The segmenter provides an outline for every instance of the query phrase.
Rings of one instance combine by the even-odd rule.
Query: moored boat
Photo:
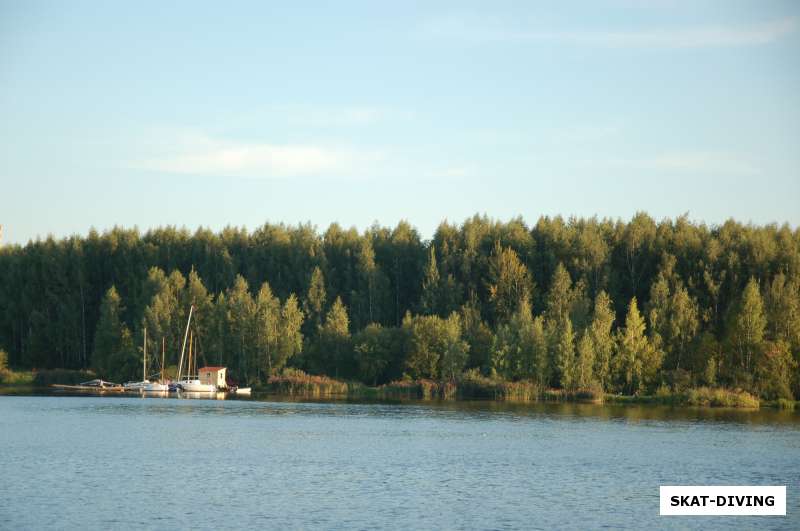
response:
[[[143,330],[143,380],[136,382],[127,382],[123,384],[124,390],[130,392],[141,392],[152,383],[147,379],[147,330],[145,327]]]
[[[186,343],[186,335],[184,338],[184,347],[182,350],[181,360],[179,366],[179,377],[177,385],[178,389],[184,392],[195,393],[214,393],[218,390],[215,384],[204,383],[198,378],[197,374],[196,363],[197,353],[194,347],[195,339],[193,331],[189,331],[189,327],[194,308],[191,306],[189,314],[189,319],[187,322],[187,330],[189,333],[189,342],[187,366],[187,372],[186,376],[180,377],[183,359],[183,353]]]

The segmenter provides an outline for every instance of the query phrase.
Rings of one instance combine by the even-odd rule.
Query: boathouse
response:
[[[198,377],[201,383],[213,385],[218,389],[223,389],[227,387],[226,380],[226,368],[217,366],[202,367],[198,371]]]

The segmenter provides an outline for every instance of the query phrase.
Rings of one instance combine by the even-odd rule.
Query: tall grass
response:
[[[458,382],[458,397],[465,399],[486,399],[506,401],[525,402],[536,401],[540,396],[540,391],[538,385],[531,381],[518,381],[514,382],[482,376],[479,371],[467,371]]]
[[[376,390],[376,395],[378,398],[399,399],[419,399],[428,400],[437,399],[448,400],[456,398],[458,387],[453,381],[439,382],[427,379],[422,379],[418,380],[400,380],[379,386]]]
[[[305,397],[318,397],[342,395],[347,397],[349,389],[347,383],[324,376],[310,375],[298,369],[287,368],[279,375],[270,377],[265,385],[258,388],[259,391],[276,394]]]
[[[689,405],[720,407],[758,408],[760,404],[758,398],[745,391],[738,389],[733,390],[722,388],[701,387],[699,388],[690,389],[685,393],[684,402]]]
[[[704,387],[692,388],[679,392],[671,391],[666,385],[658,388],[654,395],[621,396],[617,395],[606,395],[607,400],[620,403],[647,403],[682,406],[720,407],[741,408],[760,408],[759,398],[741,389],[735,389]]]

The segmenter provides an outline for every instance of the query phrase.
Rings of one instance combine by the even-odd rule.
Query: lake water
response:
[[[281,401],[62,396],[0,396],[0,529],[247,528],[543,529],[646,528],[800,528],[800,414],[775,411],[683,410],[655,407],[533,404],[519,407],[493,403],[400,404],[312,403]],[[787,517],[659,517],[658,486],[673,484],[787,485]]]

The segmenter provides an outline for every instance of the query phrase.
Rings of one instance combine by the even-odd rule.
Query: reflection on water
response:
[[[755,520],[681,518],[666,520],[657,517],[659,484],[740,484],[787,485],[789,518],[768,520],[770,528],[796,529],[800,507],[800,414],[775,410],[756,411],[583,404],[511,404],[491,402],[388,403],[306,402],[269,398],[210,400],[208,396],[48,396],[0,396],[0,523],[11,528],[208,528],[237,526],[267,528],[594,528],[605,525],[615,528],[667,527],[700,529],[754,525]]]

